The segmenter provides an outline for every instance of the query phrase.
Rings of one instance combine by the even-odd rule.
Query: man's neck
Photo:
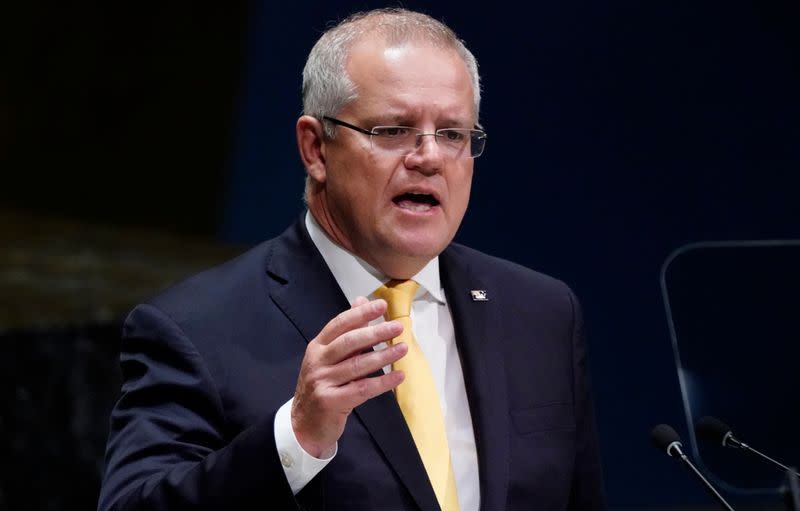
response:
[[[321,230],[331,242],[366,262],[388,278],[402,280],[411,278],[418,273],[429,263],[430,259],[397,255],[393,257],[376,259],[372,254],[362,254],[347,242],[328,213],[324,208],[314,207],[313,201],[309,206],[309,211]]]
[[[327,265],[349,302],[353,301],[357,296],[368,296],[377,288],[391,279],[364,260],[336,244],[322,229],[311,213],[307,211],[305,219],[305,226],[314,244],[321,254]],[[437,300],[444,301],[439,278],[439,258],[434,258],[419,272],[411,276]]]

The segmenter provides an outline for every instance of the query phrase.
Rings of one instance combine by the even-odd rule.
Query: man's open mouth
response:
[[[439,205],[439,201],[431,194],[410,192],[399,195],[393,199],[393,202],[401,208],[419,212],[427,211],[434,207]]]

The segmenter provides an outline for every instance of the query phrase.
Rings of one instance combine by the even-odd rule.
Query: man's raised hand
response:
[[[395,362],[407,353],[407,346],[401,342],[378,351],[371,350],[373,346],[398,336],[404,328],[398,321],[389,321],[370,326],[369,322],[380,317],[385,313],[388,304],[382,299],[371,301],[359,296],[353,303],[351,308],[332,319],[308,345],[302,361],[291,412],[291,422],[296,438],[305,451],[318,458],[329,456],[344,430],[347,418],[354,408],[370,399],[396,387],[403,381],[404,375],[400,370],[372,377],[368,375]]]

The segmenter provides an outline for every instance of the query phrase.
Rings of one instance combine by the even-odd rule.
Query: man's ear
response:
[[[298,146],[301,158],[307,172],[311,179],[318,183],[324,183],[326,178],[326,166],[323,127],[321,121],[311,116],[303,115],[298,120],[296,124],[296,134]]]

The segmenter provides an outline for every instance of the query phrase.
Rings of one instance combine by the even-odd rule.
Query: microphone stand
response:
[[[784,489],[784,499],[787,511],[800,511],[800,483],[798,479],[800,473],[793,467],[786,466],[763,453],[736,439],[735,439],[729,431],[722,443],[725,445],[725,440],[729,440],[731,446],[753,453],[785,470],[786,477],[786,481]]]
[[[678,449],[679,458],[694,472],[721,505],[728,511],[735,511],[722,496],[703,475],[680,449]],[[789,511],[795,511],[794,509]],[[800,509],[796,510],[800,511]]]
[[[780,467],[788,474],[792,473],[796,479],[799,475],[796,469],[788,467],[763,453],[753,448],[749,445],[734,438],[729,432],[723,440],[723,445],[726,445],[726,440],[732,447],[746,450]]]

